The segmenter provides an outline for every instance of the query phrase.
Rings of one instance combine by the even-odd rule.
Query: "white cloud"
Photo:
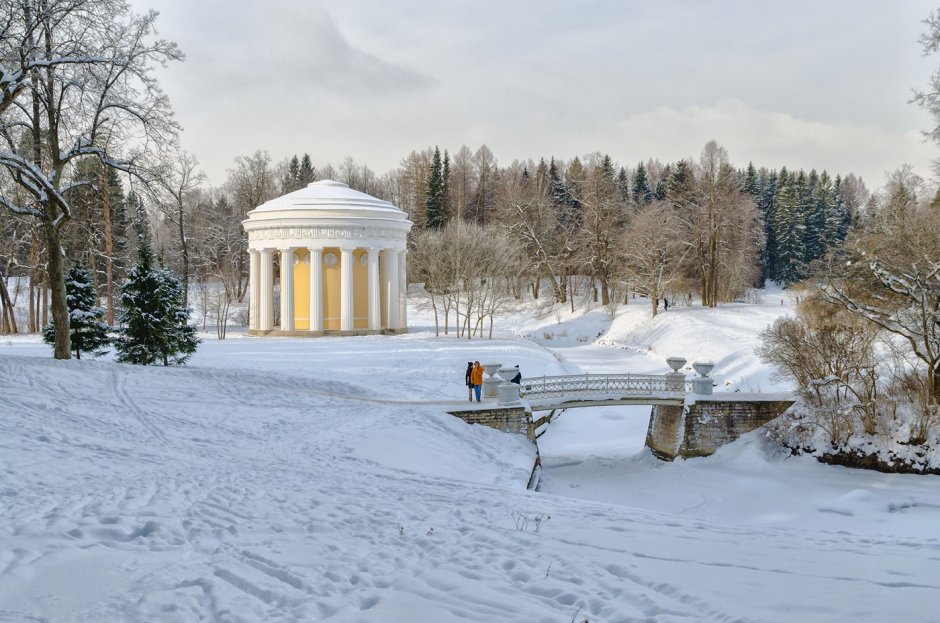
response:
[[[940,154],[937,147],[923,142],[919,131],[892,132],[872,123],[841,122],[831,123],[802,119],[784,112],[756,110],[737,100],[727,99],[708,106],[693,106],[683,109],[664,107],[629,116],[616,123],[616,136],[631,146],[631,151],[645,152],[662,160],[696,157],[707,141],[716,140],[727,149],[733,162],[740,166],[752,160],[757,166],[826,169],[833,174],[853,172],[862,176],[871,188],[883,184],[885,173],[909,162],[920,175],[929,176],[930,160]]]

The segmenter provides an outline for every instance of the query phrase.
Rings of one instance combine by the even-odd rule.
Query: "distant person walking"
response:
[[[664,298],[664,310],[668,312],[669,304],[668,298]]]
[[[473,400],[473,386],[471,378],[473,367],[473,361],[468,362],[465,376],[465,383],[468,388],[468,398],[471,403]]]
[[[519,370],[519,365],[515,365],[516,372],[515,376],[511,379],[511,383],[520,384],[521,384],[521,379],[522,377],[520,369]]]
[[[481,402],[481,394],[483,382],[483,376],[484,370],[479,361],[474,361],[470,374],[470,379],[477,403]]]

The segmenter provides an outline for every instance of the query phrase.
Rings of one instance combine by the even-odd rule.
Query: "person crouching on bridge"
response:
[[[477,402],[481,402],[481,394],[483,382],[483,374],[484,370],[479,361],[474,361],[470,374],[470,378]]]
[[[471,379],[471,375],[473,368],[473,362],[468,362],[465,377],[465,383],[468,388],[468,398],[471,403],[473,400],[473,385]]]
[[[511,380],[510,382],[513,383],[521,385],[521,379],[522,377],[521,372],[519,368],[519,365],[515,365],[516,374],[515,375]]]

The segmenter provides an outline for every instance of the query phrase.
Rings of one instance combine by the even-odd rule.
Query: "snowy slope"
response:
[[[104,361],[51,361],[46,346],[25,338],[0,343],[0,621],[574,621],[940,621],[935,604],[940,591],[940,479],[852,471],[769,454],[757,437],[745,438],[711,458],[665,464],[641,452],[644,413],[595,409],[566,412],[540,441],[547,466],[543,492],[524,491],[534,449],[523,438],[464,424],[444,412],[465,405],[463,370],[470,359],[520,365],[531,376],[646,361],[649,370],[662,371],[660,354],[694,356],[693,344],[734,370],[736,386],[763,388],[770,374],[751,355],[754,331],[781,311],[778,301],[711,312],[679,308],[648,322],[648,309],[630,305],[611,327],[600,312],[546,321],[522,313],[505,324],[514,332],[491,341],[436,338],[426,332],[394,337],[310,340],[238,338],[206,342],[185,369],[141,368]],[[710,344],[698,334],[708,325],[724,328],[718,343]],[[544,339],[542,322],[571,337]],[[577,339],[597,327],[601,343]]]

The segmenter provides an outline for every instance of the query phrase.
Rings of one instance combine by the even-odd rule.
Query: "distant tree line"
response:
[[[67,191],[72,214],[61,243],[67,257],[89,267],[110,323],[115,319],[114,291],[135,259],[140,228],[151,229],[157,261],[183,277],[186,300],[220,328],[229,322],[232,306],[245,298],[248,282],[247,238],[240,225],[249,210],[274,197],[300,189],[317,179],[335,179],[400,206],[414,222],[413,241],[425,230],[440,231],[451,221],[504,230],[521,250],[511,278],[515,295],[526,289],[538,298],[546,285],[555,302],[573,303],[571,296],[584,291],[604,305],[638,294],[654,300],[694,292],[706,307],[737,299],[769,278],[787,285],[802,279],[829,247],[839,244],[873,199],[857,176],[757,167],[733,168],[723,147],[709,142],[698,159],[664,164],[653,158],[630,167],[615,164],[609,156],[598,153],[565,161],[551,157],[499,166],[490,149],[461,147],[453,156],[437,147],[406,155],[399,167],[382,176],[348,158],[339,166],[314,167],[309,153],[294,155],[276,164],[264,150],[236,158],[221,187],[208,187],[194,157],[181,150],[171,151],[149,181],[126,177],[97,159],[78,160],[75,173],[95,182]],[[44,241],[28,219],[15,215],[2,221],[1,266],[6,283],[12,276],[27,276],[23,292],[7,292],[8,298],[28,297],[30,313],[25,330],[39,330],[46,318]],[[411,278],[420,282],[425,267],[412,262]],[[13,319],[5,315],[4,330],[11,331]]]

